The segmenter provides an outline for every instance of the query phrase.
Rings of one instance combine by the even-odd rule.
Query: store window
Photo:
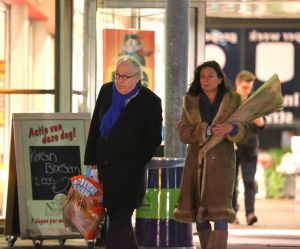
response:
[[[25,1],[21,4],[11,1],[0,1],[0,135],[1,139],[0,144],[0,219],[5,218],[9,164],[10,141],[12,113],[26,113],[37,112],[41,113],[50,112],[54,112],[55,95],[54,84],[54,42],[55,0],[33,2],[29,4]]]

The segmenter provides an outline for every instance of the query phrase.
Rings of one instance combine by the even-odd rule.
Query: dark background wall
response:
[[[286,62],[281,62],[285,68],[279,68],[278,71],[284,72],[289,71],[293,71],[293,77],[282,83],[282,91],[284,98],[284,103],[285,107],[280,111],[273,114],[267,117],[268,124],[265,130],[260,133],[260,148],[265,149],[273,147],[289,147],[291,135],[299,135],[300,131],[300,110],[299,106],[300,86],[300,24],[298,20],[290,19],[241,19],[219,18],[207,18],[206,31],[206,45],[215,45],[223,50],[226,60],[223,69],[233,87],[235,77],[239,71],[245,69],[254,72],[272,71],[272,60],[269,67],[261,68],[257,68],[259,65],[257,57],[269,59],[269,57],[274,58],[280,62],[280,52],[278,57],[268,54],[268,49],[261,51],[264,54],[257,55],[258,46],[264,45],[268,46],[286,44],[292,49],[293,53]],[[255,82],[255,89],[259,87],[264,81],[258,78]]]

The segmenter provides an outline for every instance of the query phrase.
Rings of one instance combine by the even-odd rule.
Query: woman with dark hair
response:
[[[225,81],[227,80],[219,64],[214,61],[207,61],[196,68],[194,75],[194,79],[183,99],[183,109],[181,119],[178,124],[178,131],[181,142],[188,144],[187,153],[177,207],[174,212],[174,219],[180,222],[196,222],[196,225],[202,249],[227,249],[228,227],[228,222],[232,222],[235,217],[235,213],[232,207],[232,198],[235,175],[235,163],[234,142],[240,142],[245,138],[248,131],[247,123],[228,123],[224,121],[238,108],[241,103],[241,97],[226,86]],[[201,148],[211,136],[219,136],[225,138],[222,142],[207,152],[203,160],[198,163],[198,153]],[[212,231],[210,221],[214,221],[214,231]]]

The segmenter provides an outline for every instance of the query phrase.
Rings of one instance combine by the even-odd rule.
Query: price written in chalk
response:
[[[49,200],[53,199],[56,194],[62,193],[66,194],[70,187],[70,177],[81,173],[81,164],[80,157],[79,146],[30,146],[29,149],[30,156],[32,191],[32,195],[34,200]]]

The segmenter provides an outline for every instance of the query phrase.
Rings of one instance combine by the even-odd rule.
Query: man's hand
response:
[[[260,127],[263,127],[265,124],[263,117],[259,117],[261,118],[258,118],[252,121],[252,124],[253,122],[256,126]]]
[[[97,165],[86,165],[86,168],[92,169],[96,169],[97,167]]]

